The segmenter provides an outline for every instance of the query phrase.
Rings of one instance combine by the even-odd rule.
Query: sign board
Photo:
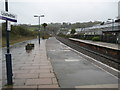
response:
[[[0,11],[0,19],[5,20],[7,20],[13,22],[17,22],[17,15],[13,14],[9,12],[4,11]]]

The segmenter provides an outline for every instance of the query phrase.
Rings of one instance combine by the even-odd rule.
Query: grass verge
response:
[[[17,36],[15,37],[11,37],[10,40],[10,45],[12,45],[16,43],[28,40],[35,39],[35,37],[32,37],[28,36],[30,37],[21,36]],[[5,47],[6,45],[6,38],[4,37],[2,37],[2,47]]]

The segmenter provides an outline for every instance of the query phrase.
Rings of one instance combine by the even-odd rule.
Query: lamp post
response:
[[[34,16],[34,17],[38,17],[39,23],[39,30],[38,33],[39,31],[38,37],[39,43],[40,45],[40,17],[44,17],[44,15],[39,15],[41,16],[35,15]]]
[[[112,32],[114,29],[114,19],[109,19],[107,20],[112,20]]]
[[[112,32],[114,29],[114,21],[115,23],[114,19],[109,19],[107,20],[112,20]],[[117,36],[115,32],[114,35],[116,35],[116,41],[115,41],[117,44]]]

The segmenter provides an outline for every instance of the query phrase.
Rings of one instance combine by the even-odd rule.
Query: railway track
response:
[[[103,63],[108,65],[109,66],[114,68],[118,70],[120,70],[120,69],[119,66],[120,68],[120,64],[119,60],[114,59],[116,58],[112,58],[110,57],[99,53],[86,48],[82,47],[79,45],[75,43],[68,39],[56,36],[56,40],[57,39],[63,43],[76,50],[79,52],[80,52],[93,58]]]

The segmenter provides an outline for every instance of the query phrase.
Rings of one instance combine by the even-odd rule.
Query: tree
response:
[[[46,34],[45,36],[46,31],[45,31],[47,24],[48,23],[43,23],[42,25],[44,29],[43,35],[42,38],[45,39],[45,38]]]
[[[103,22],[99,25],[104,25],[105,22]]]
[[[2,36],[5,36],[6,34],[6,29],[5,26],[6,28],[6,23],[2,23]]]
[[[61,24],[59,23],[50,23],[49,25],[48,23],[47,30],[49,31],[46,31],[50,34],[56,34],[59,29],[60,31]]]
[[[71,32],[69,33],[73,34],[77,32],[76,31],[75,29],[71,29]]]
[[[42,26],[44,27],[44,31],[47,25],[47,23],[43,23]]]

